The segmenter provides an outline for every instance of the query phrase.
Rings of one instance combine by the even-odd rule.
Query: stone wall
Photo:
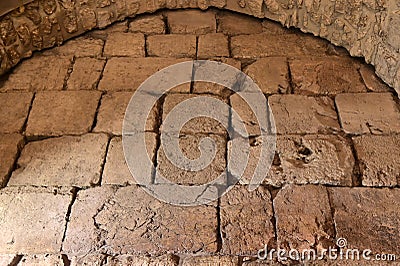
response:
[[[293,26],[302,30],[324,38],[337,45],[345,47],[354,56],[362,56],[369,63],[375,66],[377,74],[388,84],[400,92],[400,0],[395,0],[36,0],[7,14],[0,19],[0,74],[4,73],[19,62],[22,58],[30,56],[33,51],[60,45],[64,41],[94,28],[103,28],[116,21],[144,13],[153,12],[160,9],[199,8],[204,10],[210,7],[231,10],[261,18],[267,18],[279,22],[288,27]]]

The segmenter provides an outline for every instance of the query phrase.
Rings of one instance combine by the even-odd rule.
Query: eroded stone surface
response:
[[[145,57],[145,39],[143,33],[135,33],[137,34],[131,33],[115,32],[108,35],[105,45],[103,54],[107,57],[118,56],[141,57]]]
[[[197,35],[216,32],[216,23],[215,14],[212,12],[204,12],[196,10],[186,10],[184,11],[169,12],[167,15],[168,19],[168,26],[171,33],[186,34],[197,34]]]
[[[100,79],[101,74],[106,61],[93,58],[83,57],[85,58],[77,58],[73,66],[73,70],[68,79],[67,84],[67,90],[88,90],[95,89]]]
[[[75,137],[67,136],[28,143],[24,148],[18,160],[18,164],[19,168],[13,172],[9,182],[9,186],[20,186],[24,185],[43,186],[71,186],[84,187],[99,183],[102,165],[105,155],[108,137],[102,134],[88,134],[83,136]]]
[[[100,108],[97,117],[97,123],[94,129],[95,132],[104,132],[111,133],[115,135],[122,135],[123,123],[126,114],[126,110],[127,106],[133,95],[133,93],[129,92],[112,92],[103,96],[101,102]],[[159,111],[158,110],[159,107],[157,103],[151,110],[145,125],[144,129],[137,128],[137,131],[155,131],[157,126],[158,116]],[[143,112],[143,110],[134,110],[138,112]],[[135,115],[134,113],[129,115]],[[128,122],[129,119],[125,120]]]
[[[2,234],[0,234],[0,252],[3,254],[29,254],[56,253],[60,251],[66,221],[65,220],[69,203],[71,199],[70,195],[62,193],[54,194],[50,192],[38,191],[26,191],[8,188],[0,191],[0,225],[2,229]]]
[[[21,131],[24,124],[27,118],[29,109],[33,95],[32,93],[0,93],[0,133],[17,133]]]
[[[233,92],[230,89],[221,85],[208,82],[196,81],[193,85],[193,93],[199,93],[204,94],[202,93],[214,94],[219,96],[225,99],[228,96]],[[210,70],[207,69],[207,64],[194,64],[194,80],[206,80]],[[224,81],[232,89],[234,85],[239,80],[235,77],[227,77],[224,73],[223,67],[221,67],[221,71],[212,73],[221,81]],[[238,71],[241,70],[241,61],[231,58],[212,58],[212,60],[221,64],[225,64],[238,69]],[[207,59],[210,60],[211,58]]]
[[[271,35],[268,33],[259,33],[261,34],[235,36],[231,38],[231,48],[233,57],[238,58],[253,58],[277,56],[279,57],[290,56],[307,56],[314,55],[312,56],[324,55],[327,48],[327,44],[325,41],[318,39],[309,37],[306,35],[297,35],[293,34],[287,35]]]
[[[262,92],[266,94],[279,93],[288,93],[290,90],[288,78],[289,75],[288,70],[288,66],[285,58],[281,57],[274,57],[272,58],[263,58],[259,59],[245,69],[245,73],[252,78],[254,82],[258,85]]]
[[[187,266],[200,266],[219,265],[234,266],[238,265],[239,262],[238,257],[230,256],[189,256],[191,257],[186,257],[182,259],[182,264],[180,265]]]
[[[270,169],[264,179],[264,183],[276,186],[281,186],[288,183],[303,184],[324,184],[344,186],[350,186],[352,183],[352,175],[354,164],[354,160],[350,145],[345,139],[338,136],[310,135],[304,136],[282,136],[277,138],[276,149],[275,156]],[[252,178],[255,170],[258,164],[262,145],[267,145],[267,143],[262,143],[262,138],[256,138],[256,140],[251,144],[248,165],[240,181],[241,183],[248,184]],[[228,149],[229,158],[243,158],[245,151],[241,151],[241,154],[233,154],[232,142],[229,142]],[[236,172],[234,165],[228,166],[229,171],[236,179],[240,178],[240,173]]]
[[[264,116],[257,116],[253,109],[251,107],[255,108],[254,104],[252,105],[253,102],[251,101],[252,97],[259,97],[259,95],[251,93],[246,95],[250,101],[248,102],[238,94],[233,94],[230,98],[230,103],[232,108],[241,118],[231,116],[231,121],[232,119],[231,125],[234,131],[244,136],[246,135],[240,130],[240,126],[243,122],[249,136],[254,136],[264,134],[269,131],[267,124],[263,125],[261,120],[264,119],[266,122],[268,113],[267,98],[261,100],[265,105],[260,107]]]
[[[98,103],[100,99],[101,93],[96,91],[63,91],[61,92],[45,92],[37,93],[30,114],[27,125],[26,134],[30,136],[58,136],[64,134],[81,134],[89,132],[94,122],[94,118]]]
[[[17,255],[7,254],[3,255],[0,255],[0,264],[3,265],[9,266],[13,265],[13,262],[14,264],[17,259],[18,261]]]
[[[295,95],[274,95],[268,98],[268,102],[275,120],[276,129],[278,134],[310,133],[325,133],[339,130],[340,127],[337,120],[337,115],[335,110],[333,101],[329,98],[325,97],[319,97],[315,98],[311,97]]]
[[[223,241],[222,250],[223,254],[238,255],[256,255],[258,250],[274,240],[274,228],[272,222],[273,213],[272,208],[271,196],[268,190],[264,187],[260,187],[250,193],[247,187],[241,186],[236,186],[221,198],[221,229]]]
[[[146,15],[137,18],[129,23],[129,31],[135,33],[140,32],[148,35],[155,34],[164,34],[165,32],[165,23],[162,16]]]
[[[300,94],[322,94],[322,95],[343,93],[360,92],[366,92],[366,88],[361,79],[361,77],[357,69],[359,67],[357,63],[352,60],[333,57],[331,58],[325,58],[321,59],[313,58],[304,58],[290,61],[290,67],[294,88],[294,92]]]
[[[328,196],[326,188],[319,186],[299,186],[289,185],[281,189],[274,200],[275,220],[276,218],[278,244],[280,248],[301,250],[310,248],[318,250],[327,249],[331,246],[333,246],[334,228]]]
[[[23,62],[16,68],[12,72],[8,79],[0,90],[3,91],[32,91],[55,90],[62,90],[64,85],[64,80],[66,77],[68,69],[71,63],[71,57],[49,56],[35,56],[30,59]]]
[[[190,60],[192,59],[154,58],[111,58],[107,63],[101,80],[99,84],[99,90],[116,91],[135,91],[140,85],[144,81],[149,77],[158,71],[164,68],[174,64]],[[190,84],[184,84],[184,86],[180,89],[189,92],[190,88]]]
[[[185,57],[194,58],[196,55],[196,36],[192,35],[187,35],[169,34],[167,35],[153,35],[148,37],[146,42],[146,46],[147,52],[149,56],[164,57],[187,58]]]
[[[103,49],[104,42],[100,39],[90,38],[80,37],[82,38],[77,38],[69,41],[59,47],[43,52],[44,55],[64,56],[87,57],[100,57]]]
[[[176,163],[183,163],[181,162],[171,162],[165,153],[171,153],[171,151],[165,150],[163,146],[164,141],[161,141],[161,145],[159,149],[157,159],[158,163],[157,168],[157,172],[167,179],[175,183],[187,185],[191,185],[195,184],[198,185],[205,184],[219,178],[218,183],[226,183],[226,176],[225,171],[226,163],[225,159],[226,147],[226,142],[225,138],[217,135],[208,135],[184,135],[179,138],[180,149],[185,156],[191,160],[199,158],[201,153],[198,147],[202,138],[208,137],[213,139],[215,142],[215,148],[216,154],[210,164],[206,164],[204,169],[197,171],[188,171],[177,166]],[[160,180],[155,180],[156,183],[164,183]],[[169,141],[169,135],[165,138]]]
[[[263,28],[260,21],[254,18],[247,16],[239,14],[235,14],[228,12],[222,12],[217,15],[218,23],[218,27],[217,31],[229,35],[254,34],[263,32]]]
[[[334,216],[337,237],[343,237],[347,239],[347,248],[367,249],[371,249],[373,253],[381,252],[398,254],[400,249],[399,231],[400,227],[398,216],[400,215],[398,205],[398,201],[400,194],[399,189],[382,189],[360,188],[332,188],[330,191],[332,199],[332,207],[335,211]]]
[[[362,175],[362,184],[365,186],[396,186],[400,180],[400,160],[398,156],[400,153],[400,135],[393,135],[391,136],[364,136],[353,138],[354,145],[356,150],[360,168],[360,171]]]
[[[142,256],[134,256],[124,255],[113,257],[109,257],[104,265],[108,266],[137,265],[150,266],[159,266],[163,265],[174,266],[178,266],[179,262],[179,258],[173,255],[169,254],[165,255],[163,255],[158,257]]]
[[[23,136],[16,134],[2,134],[0,137],[0,156],[1,160],[0,169],[0,187],[6,186],[10,172],[12,169],[18,153],[19,148],[22,146],[23,140]]]
[[[228,127],[229,110],[229,106],[219,97],[212,95],[177,94],[170,94],[165,98],[163,106],[162,121],[163,123],[160,129],[164,132],[180,132],[183,134],[209,133],[220,134],[225,134]],[[204,102],[200,105],[195,106],[193,104],[190,111],[194,118],[188,121],[182,128],[178,128],[178,124],[172,122],[167,128],[164,123],[171,111],[184,101],[196,99],[194,98],[202,98]],[[208,117],[198,117],[197,113],[201,112],[203,113],[206,109],[209,115]],[[209,117],[219,117],[216,115],[222,116],[225,121],[219,122]],[[215,100],[219,101],[224,105],[222,109],[214,102]],[[208,101],[210,97],[213,101]],[[169,118],[171,122],[174,118]],[[200,108],[197,111],[196,108]]]
[[[64,252],[76,254],[84,254],[96,250],[112,254],[159,254],[165,252],[193,252],[197,251],[210,252],[216,252],[217,246],[217,224],[216,209],[211,206],[187,207],[177,207],[160,202],[138,187],[130,186],[118,189],[109,187],[95,188],[79,192],[75,203],[72,208],[71,217],[64,246]]]
[[[400,112],[396,103],[393,98],[392,94],[388,93],[367,93],[363,94],[341,94],[336,96],[336,105],[339,113],[341,124],[346,133],[359,134],[367,133],[376,134],[400,132]]]
[[[199,36],[197,57],[200,59],[207,59],[215,57],[229,57],[228,38],[228,37],[223,34],[219,33],[211,33],[213,34],[208,34]]]
[[[21,260],[18,265],[27,266],[63,266],[65,265],[61,256],[62,255],[53,255],[45,254],[47,255],[41,254],[40,255],[36,255],[24,256]]]
[[[126,163],[126,159],[124,154],[121,137],[116,137],[111,140],[109,147],[103,174],[102,179],[102,184],[114,184],[118,185],[133,184],[137,183],[135,179],[129,169]],[[145,139],[148,151],[148,155],[151,161],[154,162],[155,155],[156,151],[156,134],[152,133],[146,133]],[[127,150],[125,152],[131,152],[135,152]],[[139,138],[138,141],[142,141]],[[149,176],[149,180],[152,178]]]
[[[375,71],[373,67],[369,65],[362,64],[360,67],[360,73],[363,80],[368,90],[374,92],[388,92],[390,89],[380,78],[376,76]]]

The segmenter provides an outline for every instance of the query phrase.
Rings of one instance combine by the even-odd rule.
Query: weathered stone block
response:
[[[237,255],[257,255],[257,251],[262,248],[271,241],[274,241],[274,227],[272,223],[272,218],[273,214],[272,207],[271,196],[267,188],[261,187],[251,192],[247,190],[249,188],[242,186],[235,186],[221,198],[221,228],[223,240],[222,251],[224,254]]]
[[[400,136],[396,135],[390,136],[362,136],[353,138],[354,145],[356,150],[362,177],[362,184],[365,186],[396,186],[400,180],[400,161],[397,155],[400,154]]]
[[[153,35],[148,37],[146,42],[146,46],[147,52],[149,56],[165,57],[182,58],[188,57],[193,59],[196,55],[196,36],[192,35],[187,35],[169,34],[167,35]]]
[[[67,84],[67,90],[91,90],[96,89],[98,83],[100,79],[101,74],[106,61],[92,58],[83,57],[85,58],[77,58],[73,66],[73,70],[68,79]]]
[[[328,195],[326,188],[321,186],[299,186],[289,185],[281,189],[278,193],[273,202],[274,206],[277,231],[277,238],[279,247],[287,250],[294,249],[301,251],[305,249],[316,249],[319,253],[323,249],[327,249],[333,247],[334,229],[334,223],[332,217]]]
[[[31,111],[28,121],[26,132],[27,136],[57,136],[65,134],[83,134],[89,132],[93,124],[94,119],[98,103],[100,99],[101,93],[96,91],[63,91],[61,92],[45,92],[37,93]]]
[[[148,194],[141,188],[132,186],[122,188],[100,187],[79,192],[76,201],[73,206],[64,244],[64,252],[75,254],[84,254],[97,250],[108,253],[117,254],[151,254],[155,255],[167,252],[178,252],[183,253],[201,251],[209,253],[216,252],[217,248],[217,217],[216,209],[211,206],[185,207],[176,207],[159,201]]]
[[[99,182],[108,141],[108,136],[101,134],[88,134],[78,137],[67,136],[59,138],[53,138],[45,140],[32,142],[28,143],[22,151],[18,163],[19,168],[13,172],[9,182],[9,186],[21,186],[25,185],[34,186],[66,186],[87,187],[96,184]]]
[[[134,57],[145,57],[145,39],[143,33],[135,33],[137,34],[131,33],[115,32],[108,35],[105,45],[103,54],[107,57],[125,56]]]
[[[68,206],[71,200],[71,195],[60,192],[56,193],[39,190],[34,190],[30,191],[7,188],[0,191],[0,226],[2,229],[2,234],[0,234],[0,253],[5,254],[10,254],[14,253],[21,254],[59,253],[61,247],[63,235],[65,229],[66,217]]]
[[[398,200],[400,196],[400,191],[396,189],[351,188],[333,188],[328,190],[331,192],[332,207],[335,211],[334,216],[337,237],[342,237],[347,240],[347,244],[346,248],[369,249],[374,253],[383,252],[387,254],[390,253],[398,254],[400,250],[400,241],[399,236],[400,226],[398,218],[400,214],[398,206]]]
[[[14,163],[17,158],[18,152],[23,143],[23,136],[16,134],[4,134],[0,136],[0,157],[2,161],[0,165],[0,188],[5,186],[8,181],[8,178],[11,173]]]
[[[268,98],[268,102],[275,120],[276,129],[278,134],[319,133],[329,133],[333,131],[338,131],[340,127],[338,121],[333,101],[327,97],[315,97],[317,98],[297,95],[274,95]]]
[[[71,63],[71,57],[49,56],[36,56],[28,60],[23,62],[16,68],[13,71],[4,85],[0,90],[3,91],[32,91],[55,90],[62,90],[64,85],[64,81]]]
[[[342,127],[346,133],[359,134],[369,133],[376,134],[400,132],[400,112],[396,103],[393,98],[392,94],[388,93],[367,93],[363,94],[341,94],[336,96],[336,104],[339,114]]]
[[[33,95],[32,93],[0,93],[0,133],[17,133],[21,131],[25,122],[27,118]]]
[[[318,59],[314,58],[304,58],[290,61],[290,68],[292,76],[292,80],[294,85],[294,92],[300,94],[322,94],[322,95],[343,93],[356,92],[366,92],[366,88],[362,81],[359,73],[357,70],[358,66],[357,63],[351,60],[333,57],[331,58]]]
[[[216,23],[215,14],[212,12],[205,12],[197,10],[187,10],[183,11],[168,12],[167,15],[168,26],[171,33],[184,34],[194,34],[198,35],[203,34],[216,32]]]
[[[289,75],[287,61],[286,63],[286,58],[278,57],[273,57],[271,58],[263,58],[259,59],[255,62],[246,68],[244,72],[258,85],[262,92],[266,94],[281,93],[290,93],[290,87],[288,79]]]

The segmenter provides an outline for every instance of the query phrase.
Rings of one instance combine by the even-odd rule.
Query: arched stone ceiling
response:
[[[292,26],[326,39],[336,45],[345,47],[352,56],[364,57],[366,62],[374,65],[377,73],[385,82],[400,92],[400,0],[394,0],[34,0],[20,0],[26,5],[14,9],[1,17],[0,22],[0,74],[4,73],[18,63],[22,58],[30,56],[33,51],[60,45],[66,40],[95,28],[103,28],[116,21],[144,13],[152,12],[162,9],[199,8],[203,10],[212,7],[234,11],[254,16],[260,18],[267,18],[276,21],[287,27]],[[0,7],[0,12],[6,12],[15,7],[4,2]]]

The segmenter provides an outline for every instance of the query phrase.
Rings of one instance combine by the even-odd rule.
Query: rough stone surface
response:
[[[354,165],[354,160],[350,145],[345,139],[337,136],[313,135],[307,135],[303,136],[282,136],[277,138],[276,151],[272,165],[263,183],[277,186],[281,186],[288,183],[303,184],[323,184],[328,185],[351,186],[352,182],[352,173]],[[257,138],[251,145],[247,167],[240,181],[241,183],[248,184],[251,179],[258,164],[262,145],[265,145]],[[231,141],[228,146],[228,157],[238,158],[242,158],[243,154],[236,154],[232,153]],[[239,179],[241,174],[234,172],[234,166],[227,166],[234,178]]]
[[[90,254],[86,254],[81,256],[70,256],[69,258],[71,262],[70,261],[70,266],[99,266],[104,265],[104,264],[106,260],[106,256],[103,254],[94,253]]]
[[[255,34],[263,32],[263,28],[261,24],[260,20],[247,16],[240,14],[235,14],[228,12],[221,12],[217,15],[218,25],[217,31],[231,36],[235,35],[248,34]]]
[[[77,58],[73,66],[73,70],[68,79],[67,84],[67,90],[90,90],[95,89],[100,79],[101,74],[106,61],[93,58],[83,57],[85,58]]]
[[[102,93],[93,91],[63,91],[61,92],[45,92],[37,93],[34,101],[27,125],[26,134],[30,136],[56,136],[64,134],[81,134],[89,132],[92,126],[99,99]]]
[[[214,94],[220,96],[224,98],[228,97],[232,92],[230,89],[225,87],[218,84],[211,83],[207,82],[196,81],[193,85],[193,92],[201,94],[205,93],[210,94]],[[212,58],[212,61],[214,61],[234,67],[241,71],[241,62],[238,60],[230,58]],[[201,79],[207,78],[197,73],[201,72],[205,74],[208,73],[206,68],[207,66],[203,64],[194,64],[194,79]],[[229,80],[223,73],[225,71],[221,71],[219,76],[217,77],[222,81],[226,81],[232,89],[233,85],[239,80],[236,77]],[[215,73],[213,74],[218,75],[219,73]]]
[[[62,255],[53,255],[45,254],[47,255],[39,254],[41,255],[36,255],[24,256],[18,264],[18,265],[25,266],[63,266],[65,265],[61,256]]]
[[[70,221],[63,248],[65,252],[76,254],[84,254],[94,250],[99,250],[103,252],[114,254],[159,254],[165,252],[216,252],[217,246],[217,216],[216,209],[211,206],[187,207],[177,207],[160,202],[146,193],[143,189],[133,186],[118,189],[107,187],[95,188],[79,192],[71,213]]]
[[[162,16],[144,15],[146,16],[142,16],[135,19],[129,23],[129,30],[130,32],[139,33],[137,32],[143,33],[147,35],[158,34],[164,34],[165,32],[165,23]]]
[[[9,182],[9,186],[19,186],[23,185],[40,186],[69,186],[86,187],[99,183],[103,161],[105,156],[108,137],[102,134],[88,134],[78,137],[65,136],[60,138],[51,138],[46,140],[31,142],[25,146],[18,161],[19,168],[13,172]]]
[[[380,78],[376,76],[374,68],[370,65],[361,64],[360,69],[360,73],[363,80],[366,86],[368,91],[377,92],[386,92],[390,91],[390,89]]]
[[[288,66],[285,58],[275,57],[277,58],[265,58],[259,59],[255,62],[246,68],[244,72],[253,79],[255,83],[259,86],[262,92],[266,94],[281,93],[290,93],[290,88],[288,79],[289,75],[288,70]]]
[[[273,202],[274,206],[277,231],[277,236],[278,244],[280,248],[300,250],[313,248],[319,251],[326,249],[333,245],[334,231],[334,227],[327,190],[321,186],[299,186],[289,185],[281,189],[278,193]]]
[[[140,85],[144,81],[149,77],[158,71],[168,66],[181,62],[187,61],[192,59],[182,59],[160,58],[136,58],[132,60],[131,58],[111,58],[107,63],[101,80],[99,84],[99,90],[116,91],[135,91]],[[180,90],[189,92],[190,88],[190,84],[184,84]]]
[[[163,106],[162,119],[163,125],[162,123],[161,130],[164,132],[179,132],[183,134],[191,134],[202,133],[206,134],[210,133],[219,134],[223,135],[226,134],[226,128],[228,128],[229,108],[227,104],[220,98],[216,96],[212,95],[205,95],[183,94],[170,94],[165,98]],[[182,128],[178,128],[178,125],[173,123],[167,128],[164,123],[164,122],[169,115],[171,111],[184,101],[189,100],[202,97],[205,102],[202,106],[196,106],[198,107],[192,106],[190,113],[193,114],[194,118],[187,122]],[[216,106],[214,102],[207,101],[209,97],[210,98],[220,101],[224,104],[224,108],[220,108]],[[211,117],[217,117],[217,113],[223,116],[226,122],[223,124],[215,120],[210,118]],[[209,117],[196,117],[201,110],[208,110],[209,114]]]
[[[226,183],[226,176],[225,171],[226,163],[225,159],[226,149],[226,141],[224,137],[213,135],[184,135],[179,138],[180,147],[183,154],[188,158],[192,160],[199,158],[201,153],[198,147],[202,138],[207,137],[212,138],[215,142],[215,146],[216,154],[212,161],[204,169],[197,171],[188,171],[173,164],[178,162],[171,162],[165,152],[172,152],[164,150],[162,141],[158,152],[157,161],[158,161],[157,170],[163,177],[175,183],[187,185],[199,185],[208,183],[220,177],[218,183]],[[156,183],[163,184],[160,180],[155,180]]]
[[[0,234],[0,253],[5,254],[29,254],[56,253],[60,251],[63,235],[65,228],[67,210],[71,199],[70,195],[62,193],[53,194],[53,193],[41,191],[26,191],[14,189],[4,189],[0,191],[0,226],[2,229],[2,234]]]
[[[102,184],[124,185],[127,184],[131,185],[136,183],[136,181],[132,175],[126,163],[126,160],[124,154],[121,137],[116,137],[111,140],[109,147],[103,174],[102,179]],[[156,135],[153,133],[146,133],[146,143],[148,151],[148,155],[154,163],[156,151]]]
[[[346,133],[359,134],[367,133],[376,134],[400,132],[400,112],[396,103],[393,98],[392,94],[388,93],[367,93],[363,94],[341,94],[336,96],[336,104],[339,114],[342,127]]]
[[[149,56],[164,57],[186,58],[184,57],[194,58],[196,55],[196,36],[192,35],[186,35],[171,34],[167,35],[153,35],[148,37],[146,42],[146,46],[147,52]]]
[[[31,93],[0,93],[0,133],[17,133],[21,131],[25,122],[27,118],[30,105],[32,100],[33,94]]]
[[[238,58],[252,58],[278,56],[278,57],[293,56],[311,56],[309,55],[318,56],[324,56],[327,48],[327,44],[325,41],[305,35],[290,34],[288,35],[274,35],[272,36],[268,33],[259,33],[261,34],[235,36],[231,38],[231,48],[233,57]],[[285,50],[281,48],[285,46]]]
[[[54,56],[35,56],[28,60],[22,62],[18,67],[14,69],[10,76],[1,89],[2,92],[7,91],[31,91],[54,90],[62,90],[68,69],[71,63],[71,58]]]
[[[264,187],[260,187],[250,193],[247,187],[241,186],[236,186],[221,198],[221,228],[223,244],[222,245],[222,251],[224,254],[237,255],[256,255],[257,251],[265,245],[274,240],[274,227],[272,223],[272,218],[273,214],[272,207],[271,196],[268,190]]]
[[[304,58],[290,61],[290,67],[292,79],[294,86],[294,92],[300,94],[320,94],[324,95],[329,94],[347,93],[356,92],[366,92],[366,88],[357,69],[360,66],[354,61],[346,58],[346,59],[332,57],[332,58],[319,59],[313,58]]]
[[[115,32],[108,35],[105,45],[103,54],[107,57],[118,56],[141,57],[145,57],[145,39],[143,33],[131,33]]]
[[[179,258],[175,256],[170,254],[160,256],[156,257],[144,256],[138,256],[122,255],[114,257],[108,257],[106,262],[103,266],[117,266],[127,265],[156,266],[160,266],[164,265],[173,266],[178,266],[179,264]]]
[[[356,150],[362,177],[362,184],[365,186],[396,186],[400,180],[400,158],[396,155],[400,154],[400,135],[394,135],[392,136],[364,136],[353,138],[354,145]]]
[[[239,265],[239,262],[238,257],[230,256],[195,256],[191,257],[186,257],[182,259],[182,266],[202,266],[217,265],[217,266],[221,265],[231,266],[235,266]]]
[[[319,97],[315,98],[311,97],[296,95],[274,95],[268,98],[268,102],[275,120],[276,129],[278,134],[313,133],[325,133],[339,130],[340,127],[338,123],[333,101],[329,98],[325,97]]]
[[[216,32],[216,23],[215,14],[212,12],[204,12],[196,10],[186,10],[184,11],[169,12],[167,15],[168,21],[168,26],[171,33],[184,34],[197,34],[197,35]]]
[[[231,117],[231,126],[235,132],[240,134],[239,125],[243,122],[249,136],[254,136],[264,134],[269,131],[268,127],[264,127],[260,124],[258,119],[256,115],[245,100],[238,94],[233,94],[230,98],[230,102],[232,109],[241,117],[237,119],[235,117]],[[262,107],[265,112],[265,119],[267,119],[267,99],[262,99],[265,103],[264,107]],[[248,95],[250,101],[252,94]],[[256,94],[255,97],[259,97]],[[263,117],[258,117],[261,119]],[[248,103],[251,104],[251,102]]]
[[[19,259],[18,258],[17,255],[7,254],[3,255],[0,255],[0,263],[1,265],[10,266],[16,263],[14,262]]]
[[[61,46],[47,51],[43,52],[44,55],[64,56],[71,57],[69,56],[82,57],[100,57],[103,49],[104,43],[102,40],[93,38],[86,38],[82,37],[80,38],[74,39],[67,42]]]
[[[128,104],[132,97],[133,93],[129,92],[112,92],[107,94],[102,97],[100,108],[97,117],[97,123],[94,129],[95,132],[102,132],[111,133],[114,135],[122,135],[123,122]],[[156,130],[158,115],[158,109],[159,107],[157,103],[151,111],[146,122],[145,131],[154,131]],[[143,131],[143,129],[138,129],[138,131]],[[143,110],[138,110],[136,111],[140,112]]]
[[[208,34],[199,36],[197,57],[200,59],[206,59],[216,57],[229,57],[228,38],[228,37],[223,34],[219,33],[211,33],[213,34]]]
[[[188,1],[180,2],[168,1],[154,2],[138,1],[122,3],[117,1],[89,2],[51,2],[33,1],[3,16],[1,23],[1,29],[3,33],[1,51],[3,60],[0,70],[2,74],[15,65],[23,58],[30,57],[33,51],[58,45],[67,40],[93,28],[103,28],[117,21],[143,13],[155,12],[160,9],[195,8],[205,9],[212,6],[250,15],[260,18],[268,18],[279,22],[287,27],[292,26],[299,28],[303,31],[315,34],[329,40],[334,44],[343,46],[354,56],[364,56],[366,61],[376,66],[376,71],[383,80],[399,89],[399,35],[397,30],[400,20],[396,14],[396,2],[335,2],[306,1],[283,3],[275,0],[261,1],[234,1],[213,0],[209,1]],[[209,23],[214,33],[215,27],[215,19],[206,19],[210,12],[204,13],[197,11],[184,11],[175,17],[177,22],[174,27],[174,18],[170,16],[170,29],[187,32],[192,29],[187,25],[194,25],[202,29],[199,33],[210,30]],[[13,7],[19,7],[14,2]]]
[[[23,136],[16,134],[0,134],[0,156],[1,160],[0,169],[0,188],[5,186],[8,180],[8,178],[11,173],[13,166],[18,154],[19,149],[23,143]]]
[[[398,254],[400,249],[399,230],[400,230],[398,200],[400,195],[400,191],[396,189],[347,188],[332,188],[330,191],[332,200],[331,201],[332,207],[335,211],[334,216],[337,237],[345,237],[347,240],[347,248],[370,249],[375,253],[381,252]]]

